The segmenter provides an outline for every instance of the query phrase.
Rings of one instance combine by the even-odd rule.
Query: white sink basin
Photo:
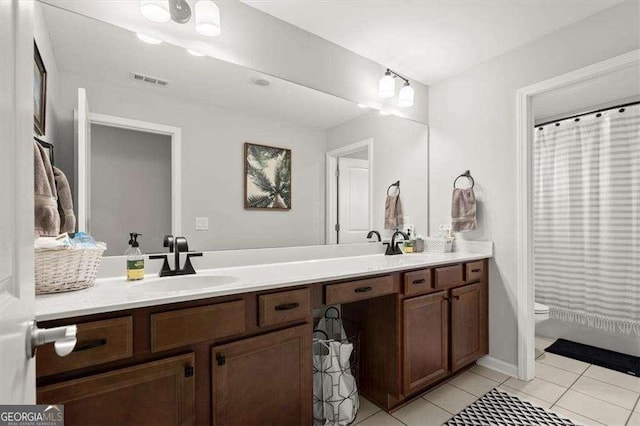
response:
[[[186,275],[188,276],[167,277],[147,279],[139,283],[133,284],[131,287],[132,290],[138,290],[148,292],[165,292],[188,291],[219,287],[237,282],[237,278],[228,276],[212,275]]]

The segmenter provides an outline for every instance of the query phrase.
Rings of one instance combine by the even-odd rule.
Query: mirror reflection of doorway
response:
[[[367,241],[366,235],[372,228],[371,193],[372,187],[372,140],[367,140],[331,151],[327,155],[328,176],[336,177],[328,184],[328,209],[327,244],[339,244],[362,243]]]

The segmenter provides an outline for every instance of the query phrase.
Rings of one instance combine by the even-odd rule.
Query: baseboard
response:
[[[494,370],[508,375],[514,377],[518,378],[518,371],[517,366],[503,361],[490,356],[486,356],[477,360],[477,364]]]

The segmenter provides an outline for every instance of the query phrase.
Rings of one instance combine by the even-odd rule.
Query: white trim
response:
[[[172,210],[171,214],[172,230],[173,235],[181,235],[181,224],[182,226],[181,207],[181,128],[162,124],[97,113],[89,113],[89,123],[131,130],[141,131],[158,134],[167,135],[171,137],[171,180]],[[78,170],[79,182],[87,181],[88,177],[85,170],[78,165]],[[78,203],[84,202],[79,198]]]
[[[476,361],[477,364],[508,375],[512,377],[517,377],[518,373],[518,368],[517,366],[498,359],[490,356],[485,356]]]
[[[584,81],[631,66],[640,66],[640,49],[618,56],[517,90],[516,96],[517,118],[517,254],[517,310],[518,332],[518,378],[522,380],[532,380],[535,376],[535,341],[534,286],[532,268],[532,223],[531,219],[532,203],[532,169],[531,165],[532,155],[533,135],[532,131],[534,122],[532,104],[533,97],[537,95]]]
[[[325,244],[337,244],[334,225],[335,226],[337,219],[336,197],[337,189],[337,183],[335,177],[335,171],[337,168],[337,158],[362,150],[366,148],[368,152],[369,170],[369,219],[370,229],[373,225],[373,158],[373,139],[370,138],[326,152],[326,186],[326,211],[325,215],[326,219],[325,236]]]

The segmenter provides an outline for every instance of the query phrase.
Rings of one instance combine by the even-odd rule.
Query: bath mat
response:
[[[558,339],[552,344],[545,351],[592,364],[634,376],[640,377],[640,357],[634,356],[600,348],[570,341],[563,339]]]
[[[571,426],[576,424],[569,420],[561,417],[554,413],[545,410],[508,393],[494,389],[482,397],[445,423],[446,426],[477,426],[490,425],[513,426],[524,426],[553,425]]]

